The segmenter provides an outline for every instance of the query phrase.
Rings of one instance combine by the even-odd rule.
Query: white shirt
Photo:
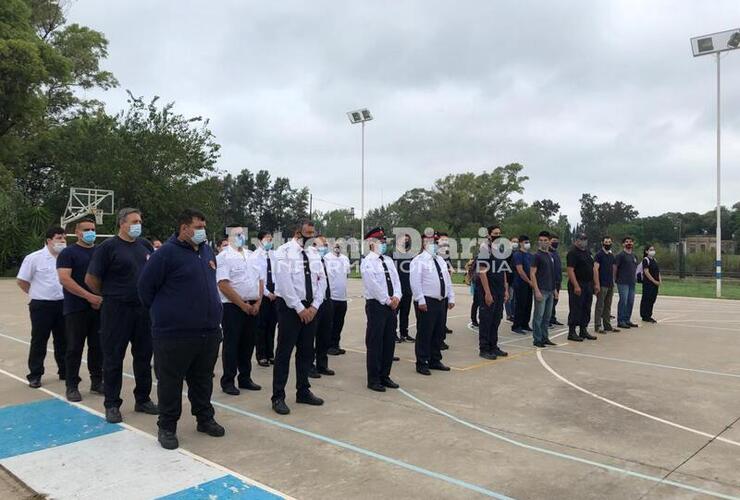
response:
[[[391,280],[393,291],[393,296],[399,299],[402,297],[399,275],[393,262],[388,256],[381,256],[375,252],[371,251],[362,259],[361,270],[362,279],[364,287],[364,295],[367,300],[374,299],[381,303],[386,305],[390,304],[391,298],[388,293],[385,273],[381,259],[385,262],[388,269]]]
[[[50,301],[63,300],[63,289],[58,277],[56,266],[56,256],[51,253],[46,245],[43,248],[27,255],[24,259],[18,273],[17,278],[30,283],[29,296],[31,300],[45,300]]]
[[[262,278],[261,270],[259,260],[247,254],[246,250],[241,252],[230,246],[216,256],[217,265],[216,276],[216,282],[227,281],[243,301],[259,299],[259,283]],[[230,300],[219,290],[222,303],[230,303]]]
[[[275,265],[272,269],[275,280],[275,294],[286,302],[287,306],[299,313],[306,308],[301,302],[306,300],[306,290],[304,270],[303,246],[294,238],[278,248],[275,252],[273,261]],[[308,247],[305,252],[308,258],[310,273],[311,287],[313,294],[313,300],[311,304],[314,308],[318,309],[323,301],[326,288],[326,278],[317,250]]]
[[[274,250],[266,251],[263,247],[258,247],[255,251],[251,253],[250,258],[257,259],[260,269],[260,275],[264,285],[264,295],[268,297],[274,295],[267,290],[267,259],[270,259],[270,265],[273,276],[273,284],[275,284],[274,268],[275,270]]]
[[[410,275],[410,284],[413,296],[413,300],[421,304],[426,304],[425,297],[429,297],[440,300],[447,298],[449,302],[454,304],[455,298],[450,275],[449,270],[443,258],[439,256],[432,256],[428,251],[424,251],[411,260]],[[434,263],[435,259],[439,267],[444,281],[445,289],[445,297],[442,296],[440,283],[439,274]]]
[[[337,301],[347,301],[347,288],[348,276],[351,267],[350,262],[347,256],[342,254],[338,255],[330,253],[324,257],[330,290],[331,299]]]

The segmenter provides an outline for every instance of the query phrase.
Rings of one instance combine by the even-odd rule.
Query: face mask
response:
[[[518,242],[512,242],[512,248],[513,250],[517,250],[519,247],[519,246]]]
[[[204,242],[205,242],[207,238],[206,231],[205,229],[196,229],[193,236],[191,240],[194,244],[199,245]]]
[[[588,243],[587,240],[580,240],[576,241],[576,246],[581,250],[587,249],[586,248]]]
[[[380,255],[384,255],[387,251],[387,243],[380,243],[379,246],[379,251]]]
[[[321,257],[323,257],[328,254],[329,249],[325,246],[320,246],[322,247],[317,247],[318,252]]]
[[[549,249],[550,245],[549,243],[539,243],[539,249],[542,251],[546,251]]]
[[[93,230],[87,230],[89,231],[84,231],[82,237],[82,241],[88,244],[93,244],[96,238],[96,232]]]
[[[237,248],[241,248],[244,246],[245,242],[245,238],[243,234],[239,234],[235,236],[234,240],[234,244]]]
[[[52,244],[54,245],[53,246],[54,252],[58,254],[59,253],[66,248],[66,243],[56,242]]]
[[[437,244],[431,243],[427,245],[427,251],[433,256],[437,254],[438,248]]]
[[[609,251],[610,249],[611,251],[612,245],[613,244],[604,244],[603,246],[605,250]]]
[[[527,251],[531,248],[531,244],[529,242],[525,242],[523,247],[525,251]]]
[[[129,229],[128,232],[129,237],[134,238],[136,238],[140,236],[142,231],[142,227],[141,224],[132,224]]]
[[[655,250],[652,250],[648,251],[648,256],[652,258],[653,257],[655,256],[656,252]]]
[[[333,249],[333,253],[336,255],[340,255],[341,253],[341,249],[338,247],[337,247]]]
[[[264,250],[268,251],[272,249],[273,247],[273,242],[271,241],[263,241],[262,244]]]
[[[550,245],[550,247],[554,250],[556,250],[559,246],[559,242],[552,242]]]

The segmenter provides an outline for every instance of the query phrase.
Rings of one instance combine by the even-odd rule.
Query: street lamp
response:
[[[716,216],[717,220],[716,229],[716,260],[715,264],[716,276],[716,297],[721,297],[721,181],[721,119],[720,101],[720,56],[722,52],[739,49],[740,43],[740,29],[734,29],[708,35],[691,38],[691,44],[694,57],[712,54],[716,54],[717,72],[717,130],[716,139],[717,161],[717,193]]]
[[[364,108],[357,110],[348,112],[347,115],[352,125],[353,124],[361,123],[362,136],[361,147],[361,222],[360,247],[360,256],[362,257],[364,250],[364,198],[365,194],[364,183],[365,178],[364,174],[365,154],[365,123],[373,119],[372,115],[368,109]]]

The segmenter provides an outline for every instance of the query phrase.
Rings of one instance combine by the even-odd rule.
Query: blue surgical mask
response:
[[[321,257],[323,257],[328,254],[329,250],[328,247],[324,246],[320,246],[322,247],[317,247],[318,252]]]
[[[387,251],[387,243],[380,243],[379,246],[379,251],[380,255],[384,255]]]
[[[134,238],[136,238],[140,236],[142,231],[142,227],[141,224],[132,224],[129,229],[128,232],[129,237]]]
[[[234,239],[234,243],[237,248],[240,248],[244,246],[245,242],[245,238],[243,234],[237,234]]]
[[[262,244],[264,250],[268,251],[272,249],[273,247],[273,242],[271,241],[263,241]]]
[[[92,244],[95,242],[96,236],[96,231],[92,230],[88,230],[83,232],[82,237],[83,242],[87,243],[88,244]]]
[[[204,242],[205,242],[207,238],[206,231],[205,229],[196,229],[193,236],[191,240],[194,244],[199,245]]]
[[[437,254],[438,249],[438,245],[433,243],[429,243],[426,248],[429,253],[434,256],[435,255]]]

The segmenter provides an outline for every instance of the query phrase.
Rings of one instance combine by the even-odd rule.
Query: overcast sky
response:
[[[573,223],[578,219],[579,196],[586,191],[605,201],[621,200],[634,204],[642,216],[671,211],[709,211],[715,205],[716,61],[710,56],[693,59],[688,38],[740,26],[740,4],[737,0],[593,1],[329,1],[276,2],[226,1],[76,0],[67,18],[104,32],[111,44],[105,67],[115,74],[122,86],[101,96],[112,113],[125,106],[125,89],[146,97],[159,95],[184,114],[206,116],[223,150],[218,166],[223,171],[268,169],[273,176],[288,176],[294,186],[309,186],[319,210],[360,205],[360,126],[351,126],[344,112],[367,106],[376,117],[366,128],[366,205],[372,207],[392,201],[411,187],[430,187],[435,179],[450,173],[486,170],[512,162],[522,163],[530,179],[525,186],[524,200],[548,198],[557,201]],[[740,199],[740,50],[722,58],[723,108],[723,200],[728,206]]]

